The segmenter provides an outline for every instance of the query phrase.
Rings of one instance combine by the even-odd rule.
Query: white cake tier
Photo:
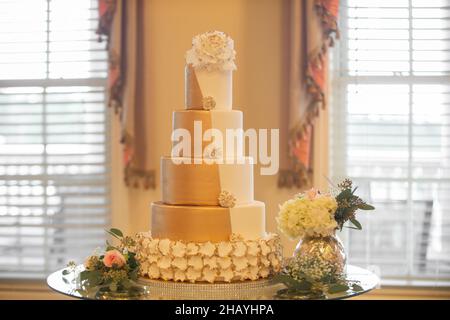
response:
[[[235,204],[239,205],[254,201],[253,168],[253,160],[249,157],[238,159],[231,159],[236,161],[241,159],[240,163],[225,163],[219,164],[215,163],[209,164],[203,163],[199,164],[195,164],[192,158],[161,157],[161,166],[162,202],[169,204],[198,205],[220,205],[219,200],[219,196],[222,191],[228,191],[235,199]]]
[[[265,222],[265,202],[255,201],[248,204],[242,205],[238,205],[230,209],[231,228],[233,234],[237,234],[241,235],[245,239],[254,240],[260,238],[266,237]]]
[[[203,109],[203,99],[209,97],[213,99],[215,105],[213,110],[232,110],[232,70],[214,70],[210,71],[204,68],[202,69],[186,66],[185,71],[185,105],[187,109]]]
[[[243,115],[241,111],[234,110],[228,111],[221,111],[215,110],[211,111],[197,110],[182,110],[173,112],[172,150],[171,155],[174,157],[190,157],[203,158],[205,154],[210,155],[213,150],[216,158],[233,158],[242,156],[244,151],[243,144]]]
[[[203,242],[218,242],[227,240],[233,234],[238,234],[249,240],[260,238],[266,236],[265,225],[265,205],[263,202],[256,201],[242,205],[237,205],[231,208],[216,206],[171,205],[160,202],[154,202],[151,206],[152,236],[159,238],[166,238],[172,240]]]

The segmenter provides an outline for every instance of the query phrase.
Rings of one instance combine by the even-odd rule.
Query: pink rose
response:
[[[317,196],[318,192],[317,189],[313,188],[312,188],[306,192],[306,196],[310,199],[308,200],[314,200]]]
[[[126,263],[125,257],[118,251],[116,250],[110,250],[105,253],[103,260],[103,262],[106,267],[113,267],[113,265],[120,268],[121,267]]]

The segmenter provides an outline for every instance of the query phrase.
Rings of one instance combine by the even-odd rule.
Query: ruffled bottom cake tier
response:
[[[282,259],[282,250],[279,236],[275,234],[268,234],[264,237],[253,240],[246,240],[237,235],[232,235],[228,241],[214,242],[191,242],[152,238],[151,233],[139,233],[136,237],[136,256],[141,265],[140,271],[142,276],[151,279],[157,279],[187,282],[232,282],[265,278],[281,269]]]

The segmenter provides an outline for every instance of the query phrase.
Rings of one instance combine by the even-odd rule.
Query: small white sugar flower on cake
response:
[[[174,280],[177,281],[181,281],[181,282],[186,280],[186,275],[185,271],[179,270],[175,270],[174,275]]]
[[[201,244],[200,247],[199,253],[207,257],[211,257],[215,253],[216,249],[216,246],[210,242],[208,240],[208,242]]]
[[[205,257],[203,260],[203,262],[204,266],[208,266],[212,269],[217,268],[217,257],[215,256],[211,256],[213,257]]]
[[[154,262],[158,262],[158,261],[161,257],[161,255],[159,254],[153,254],[149,255],[145,258],[149,261],[148,262],[152,263]]]
[[[223,158],[223,153],[222,148],[214,144],[209,144],[204,150],[204,158],[211,159],[220,159],[222,156]]]
[[[270,253],[268,257],[269,261],[270,261],[272,266],[275,267],[279,267],[277,266],[281,263],[280,262],[278,258],[275,253]]]
[[[236,200],[235,196],[231,193],[225,190],[222,190],[219,195],[218,200],[220,206],[222,207],[231,208],[235,206],[236,202]]]
[[[168,239],[163,239],[159,241],[159,243],[158,247],[162,255],[168,255],[170,253],[171,241]]]
[[[257,266],[258,262],[258,258],[256,256],[252,255],[248,255],[246,256],[248,261],[248,262],[250,266]]]
[[[264,256],[263,255],[260,259],[262,265],[266,267],[269,267],[270,265],[270,261]]]
[[[258,275],[259,273],[259,267],[255,266],[252,266],[248,268],[249,272],[249,278],[252,280],[256,280],[260,277]]]
[[[203,267],[203,260],[200,256],[196,255],[197,256],[191,256],[188,260],[188,266],[192,267],[196,270],[201,270]]]
[[[213,97],[211,96],[205,96],[207,97],[203,97],[202,102],[202,106],[204,110],[211,110],[215,108],[216,107],[216,103]]]
[[[187,246],[187,255],[196,255],[198,253],[199,247],[194,243],[188,243]]]
[[[217,257],[217,262],[220,267],[220,268],[225,269],[229,268],[231,266],[232,262],[232,261],[230,257],[219,257],[218,259]]]
[[[279,237],[277,234],[276,236],[272,236],[267,242],[268,246],[270,247],[272,251],[277,251],[281,248],[278,247],[280,246]]]
[[[265,256],[270,253],[271,249],[270,248],[265,241],[261,240],[260,241],[261,254]]]
[[[164,280],[172,280],[173,278],[173,274],[174,274],[172,269],[170,268],[168,269],[162,269],[161,272],[161,278]]]
[[[199,270],[194,269],[193,267],[189,267],[186,272],[186,277],[190,282],[194,282],[202,276],[202,272],[201,269]]]
[[[147,275],[148,273],[149,278],[156,279],[154,278],[159,278],[160,274],[160,269],[157,265],[156,263],[152,263],[148,268],[147,271]]]
[[[266,267],[265,268],[261,268],[259,271],[259,273],[260,277],[265,278],[270,274],[270,269]]]
[[[233,249],[233,247],[231,243],[227,242],[220,242],[217,249],[218,249],[218,253],[219,257],[226,257],[230,254]]]
[[[157,239],[153,239],[148,243],[147,248],[147,253],[150,254],[159,254],[159,240]]]
[[[234,277],[234,273],[232,269],[230,268],[226,268],[228,269],[221,269],[219,275],[219,276],[223,278],[223,281],[228,282],[230,282],[233,278]]]
[[[247,268],[243,268],[239,270],[236,269],[235,272],[236,277],[237,277],[241,280],[248,280],[250,278],[250,274],[248,269]]]
[[[243,257],[233,257],[233,259],[232,260],[236,270],[241,270],[247,267],[248,263],[248,261],[246,257],[245,256]]]
[[[187,258],[183,257],[177,257],[172,260],[172,266],[177,268],[181,270],[186,270],[188,265],[188,261]]]
[[[142,244],[143,247],[147,247],[150,243],[151,240],[148,238],[142,238],[142,235],[138,235],[137,239],[135,240],[139,243],[143,243]]]
[[[146,261],[142,262],[141,261],[140,268],[141,273],[146,274],[148,273],[148,270],[150,266],[150,262]]]
[[[215,279],[217,275],[217,270],[209,268],[210,267],[205,267],[203,270],[203,279],[208,282],[210,283],[214,282]]]
[[[177,257],[181,257],[185,256],[186,252],[186,245],[183,243],[179,241],[177,241],[172,247],[172,252],[173,256]]]
[[[236,242],[233,246],[234,248],[233,255],[237,257],[241,257],[245,255],[247,251],[247,246],[242,242]]]
[[[163,256],[157,263],[158,267],[162,269],[165,269],[170,268],[170,267],[172,263],[172,259],[168,256]]]
[[[248,241],[246,242],[247,246],[247,252],[248,254],[253,256],[257,256],[260,252],[261,251],[259,245],[256,241]]]
[[[244,239],[242,235],[236,233],[232,233],[230,236],[230,241],[233,242],[244,241]]]

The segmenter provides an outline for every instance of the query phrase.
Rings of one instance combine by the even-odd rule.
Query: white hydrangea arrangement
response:
[[[338,227],[334,214],[338,206],[336,199],[332,196],[328,194],[322,194],[314,188],[304,193],[299,194],[294,198],[287,201],[280,206],[280,210],[277,219],[279,230],[292,239],[309,236],[327,236],[333,234]]]
[[[299,194],[294,198],[287,201],[281,205],[277,220],[279,230],[292,239],[300,237],[302,239],[297,246],[294,255],[282,269],[280,273],[274,277],[274,282],[282,282],[287,287],[276,292],[279,297],[322,298],[332,294],[351,290],[355,292],[363,290],[357,282],[346,278],[346,255],[341,242],[335,235],[335,230],[340,230],[344,227],[361,230],[362,226],[356,218],[356,210],[374,210],[374,207],[355,194],[356,188],[350,179],[345,179],[332,190],[333,194],[321,194],[317,189],[312,189],[304,193]],[[348,221],[351,225],[345,225]]]
[[[192,64],[193,67],[202,69],[203,68],[209,71],[220,70],[218,71],[231,70],[236,70],[235,59],[236,53],[234,49],[234,42],[228,35],[223,32],[217,31],[211,31],[195,36],[192,41],[192,48],[186,52],[186,64]]]

